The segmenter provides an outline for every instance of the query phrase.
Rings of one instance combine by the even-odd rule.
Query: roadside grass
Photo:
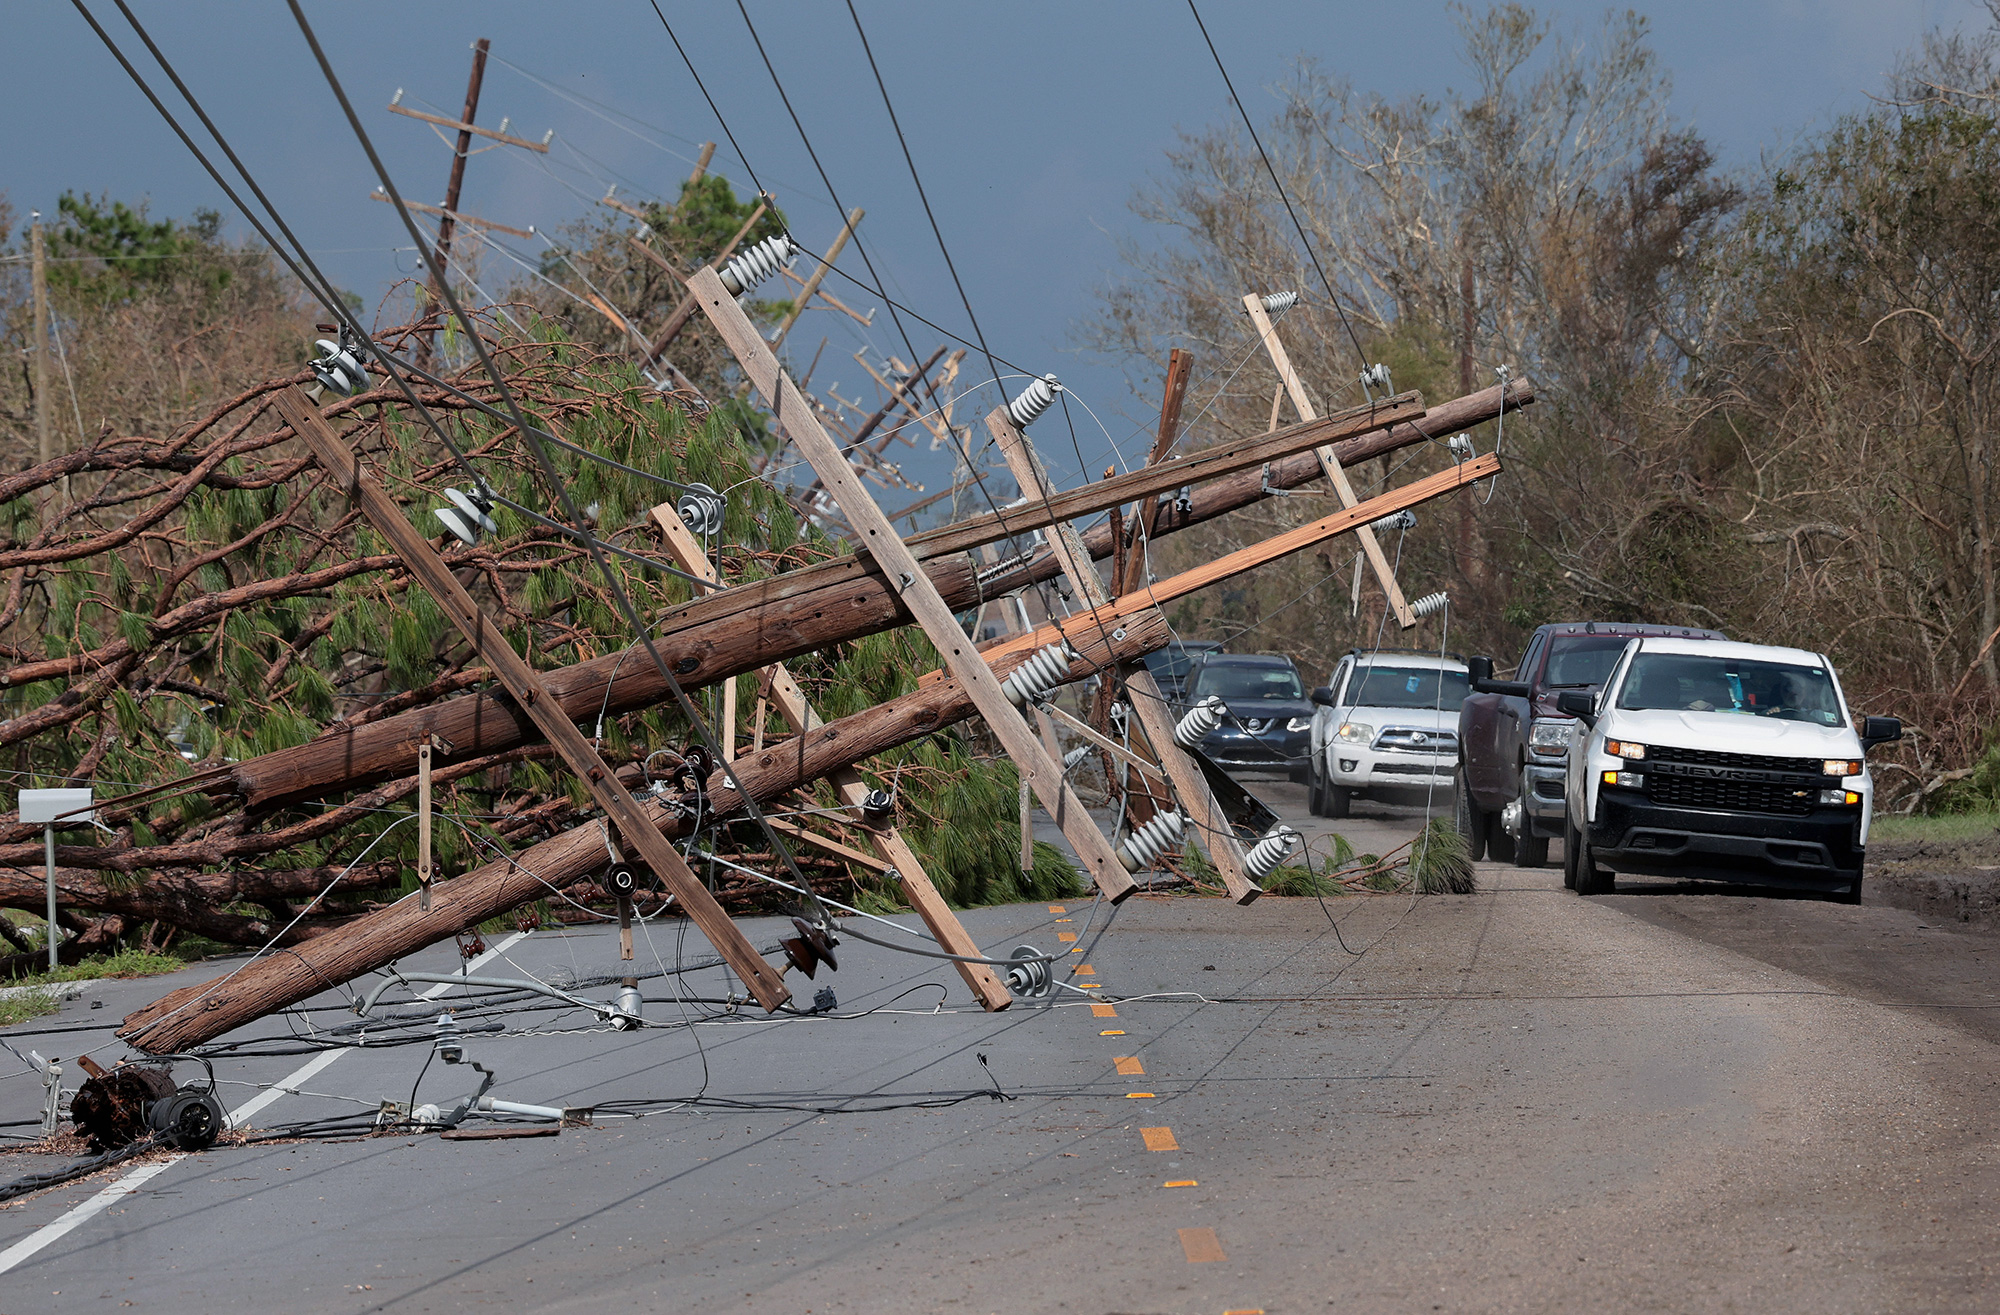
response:
[[[1993,837],[2000,828],[2000,813],[1989,812],[1907,816],[1885,816],[1877,814],[1871,824],[1870,839],[1895,841],[1916,840],[1932,840],[1944,842],[1959,842]]]
[[[0,996],[0,1028],[10,1027],[57,1012],[60,1006],[50,993],[34,990],[26,990],[10,995]]]

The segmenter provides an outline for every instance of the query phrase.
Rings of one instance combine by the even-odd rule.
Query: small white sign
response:
[[[24,789],[19,792],[19,821],[29,824],[88,825],[94,820],[94,791],[89,788],[54,788],[50,789]]]

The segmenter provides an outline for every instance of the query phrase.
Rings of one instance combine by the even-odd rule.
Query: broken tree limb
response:
[[[714,271],[704,269],[692,276],[688,287],[753,384],[763,394],[781,432],[787,433],[840,507],[867,554],[883,567],[901,604],[918,623],[984,715],[989,726],[1070,843],[1084,869],[1104,894],[1117,903],[1137,889],[1112,846],[1101,832],[1062,771],[1017,712],[949,605],[871,496],[761,336]]]
[[[374,528],[388,539],[418,582],[422,584],[585,785],[594,800],[637,853],[666,885],[763,1007],[772,1012],[791,997],[778,972],[761,958],[715,899],[637,805],[563,710],[554,704],[540,675],[516,652],[391,498],[360,467],[356,458],[304,393],[295,386],[276,395],[278,408],[339,486],[353,498]]]
[[[596,820],[435,886],[432,912],[424,914],[407,898],[313,938],[285,954],[257,958],[217,980],[182,988],[127,1016],[118,1035],[130,1045],[153,1054],[178,1053],[393,961],[542,897],[605,866],[603,825]],[[762,800],[973,716],[977,710],[954,679],[945,678],[859,714],[820,726],[799,739],[739,760],[734,770],[751,797]],[[1067,679],[1077,681],[1166,645],[1171,635],[1160,613],[1142,610],[1129,618],[1109,644],[1098,632],[1077,635],[1074,645],[1081,656],[1068,668]],[[652,801],[643,806],[649,823],[678,836],[692,829],[693,797]],[[708,811],[731,812],[741,802],[719,772],[708,783]],[[997,670],[1010,671],[1014,662],[1002,660]]]
[[[695,688],[908,622],[909,617],[868,559],[849,557],[704,597],[660,614],[654,644],[685,688]],[[304,745],[242,760],[205,786],[211,794],[240,796],[251,808],[278,807],[406,774],[419,736],[432,732],[455,746],[441,761],[459,761],[539,740],[533,724],[502,691],[463,695],[358,726],[342,724]],[[543,674],[551,695],[573,719],[627,712],[661,703],[671,695],[643,652],[631,649]],[[1264,485],[1291,490],[1323,478],[1317,458],[1310,451],[1195,487],[1186,510],[1170,502],[1158,505],[1155,536],[1177,532],[1265,499]],[[1347,465],[1489,421],[1499,414],[1503,389],[1496,386],[1425,411],[1422,428],[1400,423],[1335,445]],[[926,562],[924,572],[951,606],[965,608],[1059,574],[1056,559],[1048,553],[981,579],[980,563],[962,554]],[[1111,529],[1101,524],[1082,535],[1093,559],[1112,555]],[[1522,378],[1505,387],[1509,411],[1533,402],[1533,384]]]

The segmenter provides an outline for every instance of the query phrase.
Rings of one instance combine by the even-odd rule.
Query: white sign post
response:
[[[55,788],[51,789],[24,789],[19,792],[19,816],[23,823],[42,823],[45,830],[45,879],[47,898],[47,921],[46,932],[49,967],[52,972],[58,967],[58,938],[56,884],[55,833],[58,826],[87,825],[94,821],[94,791],[89,788]]]

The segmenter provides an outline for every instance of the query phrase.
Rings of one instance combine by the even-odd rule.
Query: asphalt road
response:
[[[849,940],[842,948],[838,1017],[775,1020],[685,1005],[695,1024],[615,1034],[553,1010],[508,1016],[518,1034],[467,1041],[507,1099],[554,1106],[651,1099],[659,1111],[524,1141],[446,1141],[430,1136],[223,1148],[173,1161],[59,1237],[49,1233],[133,1166],[0,1208],[0,1310],[405,1311],[1117,1312],[1643,1310],[1988,1310],[2000,1304],[1989,1257],[2000,1168],[1989,938],[1931,929],[1908,912],[1629,883],[1589,901],[1561,889],[1559,871],[1482,865],[1479,895],[1225,902],[1139,896],[1114,910],[1088,900],[972,911],[966,923],[988,948],[1072,949],[1073,980],[1102,982],[1111,1014],[1075,995],[984,1016],[947,969]],[[415,1046],[235,1060],[217,1066],[234,1107],[310,1062],[325,1064],[250,1120],[265,1128],[408,1100],[428,1049]],[[480,971],[586,974],[616,968],[615,934],[535,933]],[[115,983],[34,1027],[107,1024],[173,982]],[[1408,835],[1419,812],[1368,807],[1340,827],[1363,850]],[[0,1078],[0,1118],[30,1117],[40,1083]],[[477,1075],[433,1062],[419,1099],[454,1097]],[[252,1030],[282,1038],[352,1016],[329,1011]],[[639,944],[642,963],[675,963],[674,928]],[[685,1017],[656,978],[647,1015],[670,1026]],[[108,1033],[29,1037],[67,1057]],[[1304,820],[1295,788],[1258,783],[1283,812]],[[717,969],[684,976],[696,995],[727,993]]]

